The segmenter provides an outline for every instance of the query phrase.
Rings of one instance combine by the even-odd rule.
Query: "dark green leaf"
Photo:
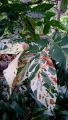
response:
[[[29,50],[31,53],[35,53],[39,51],[39,49],[38,45],[34,44],[32,45],[30,45]]]
[[[4,19],[0,20],[0,28],[4,27],[9,23],[8,19]]]
[[[36,25],[39,26],[43,25],[42,24],[41,20],[40,22],[39,20]]]
[[[1,0],[1,3],[4,4],[8,4],[8,0]]]
[[[64,69],[66,65],[66,60],[64,55],[61,49],[62,48],[57,47],[59,46],[53,45],[55,46],[51,48],[49,52],[52,59],[53,59],[61,65],[63,66]]]
[[[53,12],[47,11],[46,14],[46,18],[47,16],[50,20],[50,16],[51,17],[55,16],[55,13]]]
[[[50,26],[49,24],[45,24],[43,31],[43,35],[44,33],[45,35],[49,32]]]
[[[68,115],[64,115],[66,116],[62,117],[62,120],[68,120]]]
[[[34,108],[34,110],[32,112],[33,115],[46,109],[44,108]]]
[[[45,12],[47,10],[51,9],[54,5],[55,4],[51,4],[43,3],[44,4],[40,4],[32,8],[34,10],[39,10],[37,11],[41,10]]]
[[[57,93],[57,89],[56,91],[54,87],[51,87],[51,92],[53,93]]]
[[[9,11],[11,12],[7,12],[7,15],[9,19],[13,20],[17,20],[19,16],[18,12],[13,12]]]
[[[25,17],[24,22],[26,26],[26,30],[28,30],[31,36],[35,39],[35,29],[32,25],[29,19],[27,17],[26,19]]]
[[[52,98],[54,98],[53,94],[50,92],[49,91],[47,88],[46,90]]]
[[[4,32],[4,28],[0,29],[0,36],[2,36]]]
[[[45,115],[41,115],[39,118],[39,120],[46,120],[50,117],[49,116],[44,114]]]
[[[45,39],[37,40],[35,42],[37,45],[44,48],[45,47],[47,47],[47,45],[49,42],[47,38],[47,36],[43,36],[46,37]]]
[[[39,64],[37,65],[36,66],[34,72],[31,72],[31,74],[29,78],[29,80],[32,80],[35,76],[40,67],[40,64]]]
[[[21,99],[23,108],[26,113],[28,113],[28,110],[26,105],[26,101],[22,98],[23,99],[19,98]]]
[[[4,112],[2,118],[2,120],[7,120],[8,118],[7,113]]]
[[[60,112],[62,110],[63,110],[65,109],[61,106],[56,104],[54,109],[58,110]]]
[[[44,107],[38,100],[34,94],[30,93],[31,97],[35,100],[36,103],[39,108],[43,108]]]
[[[53,34],[52,38],[55,42],[59,42],[61,39],[61,35],[59,31],[57,31]]]
[[[0,8],[0,12],[7,12],[14,11],[12,12],[16,11],[20,11],[21,12],[26,11],[30,9],[30,7],[25,6],[21,4],[15,3],[13,4],[1,5]]]
[[[24,117],[26,116],[26,114],[20,106],[14,101],[10,106],[10,107],[20,115]]]
[[[68,111],[60,111],[60,114],[68,115]]]
[[[47,37],[46,39],[36,40],[35,39],[34,43],[30,44],[29,51],[33,53],[39,52],[40,51],[45,47],[47,47],[48,42],[49,44]]]
[[[49,85],[46,83],[42,84],[48,89],[49,89]]]
[[[59,28],[63,30],[65,30],[65,28],[59,21],[55,20],[52,20],[48,23],[52,26],[54,26]]]
[[[61,39],[57,41],[57,43],[60,47],[64,48],[67,48],[68,46],[68,36],[66,36]],[[65,46],[66,46],[67,47],[65,47]]]

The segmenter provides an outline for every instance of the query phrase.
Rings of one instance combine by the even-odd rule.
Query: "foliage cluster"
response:
[[[48,0],[43,2],[39,0],[38,4],[32,5],[31,4],[35,1],[30,2],[26,1],[26,3],[22,2],[18,0],[0,0],[0,45],[3,40],[7,39],[7,42],[10,38],[11,43],[14,44],[18,42],[18,43],[25,42],[29,43],[29,50],[24,51],[21,55],[20,59],[21,64],[18,69],[16,80],[17,85],[13,88],[11,96],[9,92],[10,91],[9,88],[10,88],[4,78],[0,78],[0,120],[43,120],[67,120],[68,118],[68,36],[64,36],[59,31],[58,33],[58,29],[65,30],[67,29],[58,21],[54,19],[53,18],[55,14],[49,10],[55,6],[56,6],[56,2],[52,3],[52,1],[48,1]],[[57,98],[55,106],[53,110],[48,110],[38,101],[37,97],[33,92],[31,88],[31,80],[33,79],[40,68],[39,65],[40,58],[37,55],[42,53],[45,47],[50,49],[49,50],[50,59],[52,59],[53,64],[55,67],[57,78],[57,83],[58,81],[57,88]],[[47,35],[51,27],[55,27],[57,30],[57,32],[48,37],[43,40],[42,38],[40,41],[40,35],[36,33],[36,27],[38,26],[42,26],[43,30],[43,35]],[[53,97],[55,90],[51,88],[51,81],[49,84],[47,80],[48,80],[47,75],[42,73],[44,76],[45,81],[47,81],[46,87],[48,91],[49,87],[52,90],[50,95]],[[4,41],[4,43],[3,47],[2,45],[0,46],[0,50],[4,50],[4,54],[6,54],[5,50],[9,47],[7,45]],[[53,69],[49,69],[52,75],[55,71]],[[23,60],[26,60],[26,57],[29,61],[28,62]],[[31,72],[30,77],[29,74],[30,70]],[[46,54],[45,52],[42,54]],[[33,63],[31,62],[34,61]]]

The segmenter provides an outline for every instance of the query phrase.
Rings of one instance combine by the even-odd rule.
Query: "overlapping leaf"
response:
[[[12,12],[16,11],[20,11],[19,12],[25,11],[30,9],[30,7],[22,5],[22,4],[15,3],[13,4],[8,4],[0,6],[0,12],[7,12],[14,11]],[[7,8],[7,9],[6,10],[6,8]]]
[[[57,94],[57,84],[56,71],[50,58],[48,55],[48,52],[44,52],[48,50],[44,48],[44,49],[43,51],[36,54],[36,56],[34,56],[30,62],[30,64],[28,70],[28,78],[31,82],[31,88],[34,94],[37,98],[44,106],[50,110],[50,107],[52,110],[55,104],[54,103],[54,101],[57,99],[55,98],[57,97],[53,96]],[[49,90],[50,88],[50,92]]]
[[[40,11],[29,11],[26,13],[26,17],[27,16],[31,18],[33,18],[40,19],[45,17],[45,16],[44,12]]]
[[[32,8],[34,10],[39,10],[37,11],[42,10],[44,12],[47,10],[51,9],[54,5],[55,4],[51,4],[43,3],[44,4],[40,4]]]
[[[63,70],[66,66],[66,56],[68,53],[68,36],[66,36],[62,38],[61,37],[54,39],[53,43],[54,41],[53,45],[54,45],[50,50],[50,55],[52,58],[53,59],[61,65],[63,66]]]

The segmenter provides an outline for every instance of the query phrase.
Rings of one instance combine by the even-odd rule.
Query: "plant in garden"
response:
[[[49,0],[45,1],[40,0],[36,1],[26,1],[12,0],[14,1],[8,0],[1,0],[0,9],[0,14],[1,18],[0,23],[0,53],[1,54],[0,66],[2,66],[2,61],[4,61],[3,54],[7,54],[6,61],[6,62],[10,61],[10,65],[8,62],[8,69],[6,64],[6,69],[2,68],[4,76],[0,77],[0,112],[1,114],[0,119],[3,120],[38,120],[42,120],[42,118],[45,120],[55,120],[59,119],[60,120],[64,120],[68,119],[68,46],[68,36],[62,36],[62,33],[58,32],[59,29],[63,30],[67,29],[58,21],[60,17],[60,11],[57,14],[58,18],[57,20],[53,19],[53,18],[55,14],[49,10],[55,6],[56,6],[57,2],[55,0],[54,2]],[[57,32],[53,33],[52,35],[48,37],[43,40],[42,38],[40,41],[40,35],[35,32],[37,26],[42,26],[42,34],[44,35],[48,34],[48,33],[51,28],[51,27],[55,27]],[[59,10],[61,10],[59,5],[62,5],[63,3],[59,4],[62,1],[58,1],[58,11]],[[11,60],[12,57],[12,53],[15,57],[16,58],[12,59]],[[28,44],[24,43],[27,42]]]

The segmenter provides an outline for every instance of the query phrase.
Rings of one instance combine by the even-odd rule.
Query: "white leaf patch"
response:
[[[16,77],[18,65],[18,60],[20,56],[22,53],[23,52],[20,52],[13,61],[9,64],[8,68],[3,71],[3,73],[10,88],[11,86],[12,88],[12,84],[15,77]]]
[[[7,49],[1,50],[0,49],[0,54],[17,54],[22,51],[24,51],[23,46],[22,48],[22,43],[14,43],[16,44],[11,44],[10,48],[8,45],[10,44],[6,45],[9,47]]]

